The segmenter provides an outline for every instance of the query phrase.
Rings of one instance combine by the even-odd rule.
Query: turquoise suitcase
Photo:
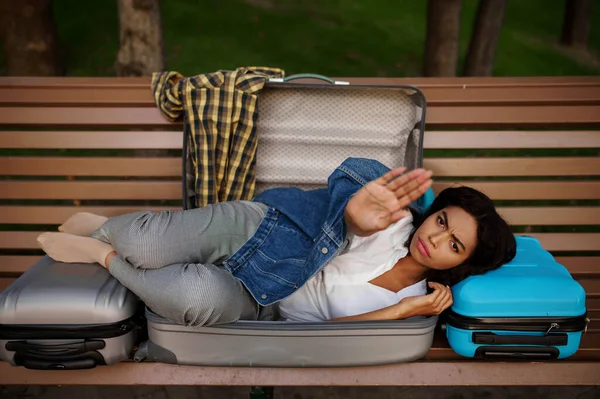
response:
[[[465,357],[509,359],[545,360],[566,358],[573,355],[579,348],[581,337],[589,321],[586,316],[586,295],[584,289],[572,277],[566,268],[555,261],[551,254],[543,249],[538,240],[520,235],[517,239],[517,255],[511,262],[498,269],[479,276],[472,276],[455,285],[452,289],[454,302],[447,316],[446,335],[450,345],[454,351]]]

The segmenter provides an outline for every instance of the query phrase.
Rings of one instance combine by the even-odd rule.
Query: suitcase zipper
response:
[[[544,335],[548,335],[552,329],[559,329],[560,327],[561,326],[557,323],[551,323],[550,327],[547,330]]]
[[[447,325],[457,328],[467,330],[500,330],[523,331],[534,331],[545,332],[545,336],[552,332],[576,332],[585,331],[588,323],[587,313],[580,316],[568,317],[474,317],[462,316],[450,310],[447,317]]]
[[[33,325],[0,325],[0,339],[58,339],[81,338],[111,338],[124,335],[137,328],[141,325],[138,314],[132,317],[116,323],[101,325],[67,325],[47,326],[43,325],[39,326]]]

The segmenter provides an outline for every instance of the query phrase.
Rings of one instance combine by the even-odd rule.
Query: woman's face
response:
[[[446,270],[458,266],[470,257],[477,244],[477,224],[474,218],[461,208],[452,206],[443,209],[427,218],[415,233],[410,244],[410,253],[417,262],[429,268],[439,270]]]

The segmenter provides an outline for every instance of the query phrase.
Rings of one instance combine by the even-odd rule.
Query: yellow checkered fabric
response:
[[[167,119],[175,121],[183,116],[184,132],[188,138],[188,146],[195,172],[196,207],[201,207],[211,203],[252,198],[255,190],[255,171],[257,140],[256,136],[257,102],[259,92],[268,78],[283,78],[284,71],[276,68],[256,67],[245,67],[230,71],[222,71],[186,78],[177,72],[154,73],[152,77],[152,88],[156,104]]]

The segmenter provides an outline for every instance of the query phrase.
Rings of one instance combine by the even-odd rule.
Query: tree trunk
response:
[[[120,27],[120,46],[115,65],[117,76],[149,76],[154,72],[164,71],[165,67],[161,18],[159,0],[118,0],[118,4]]]
[[[457,68],[459,44],[460,20],[460,16],[462,3],[461,0],[429,0],[427,12],[427,35],[426,40],[424,72],[425,76],[455,76]]]
[[[467,56],[465,61],[464,72],[464,76],[492,76],[493,65],[505,13],[506,4],[506,0],[480,0],[479,6]]]
[[[592,0],[565,0],[565,11],[562,30],[561,43],[569,46],[578,47],[587,47],[590,32],[591,20]]]
[[[62,75],[63,69],[59,57],[57,31],[54,23],[51,0],[0,0],[0,36],[5,58],[7,75],[16,76],[49,76]]]

